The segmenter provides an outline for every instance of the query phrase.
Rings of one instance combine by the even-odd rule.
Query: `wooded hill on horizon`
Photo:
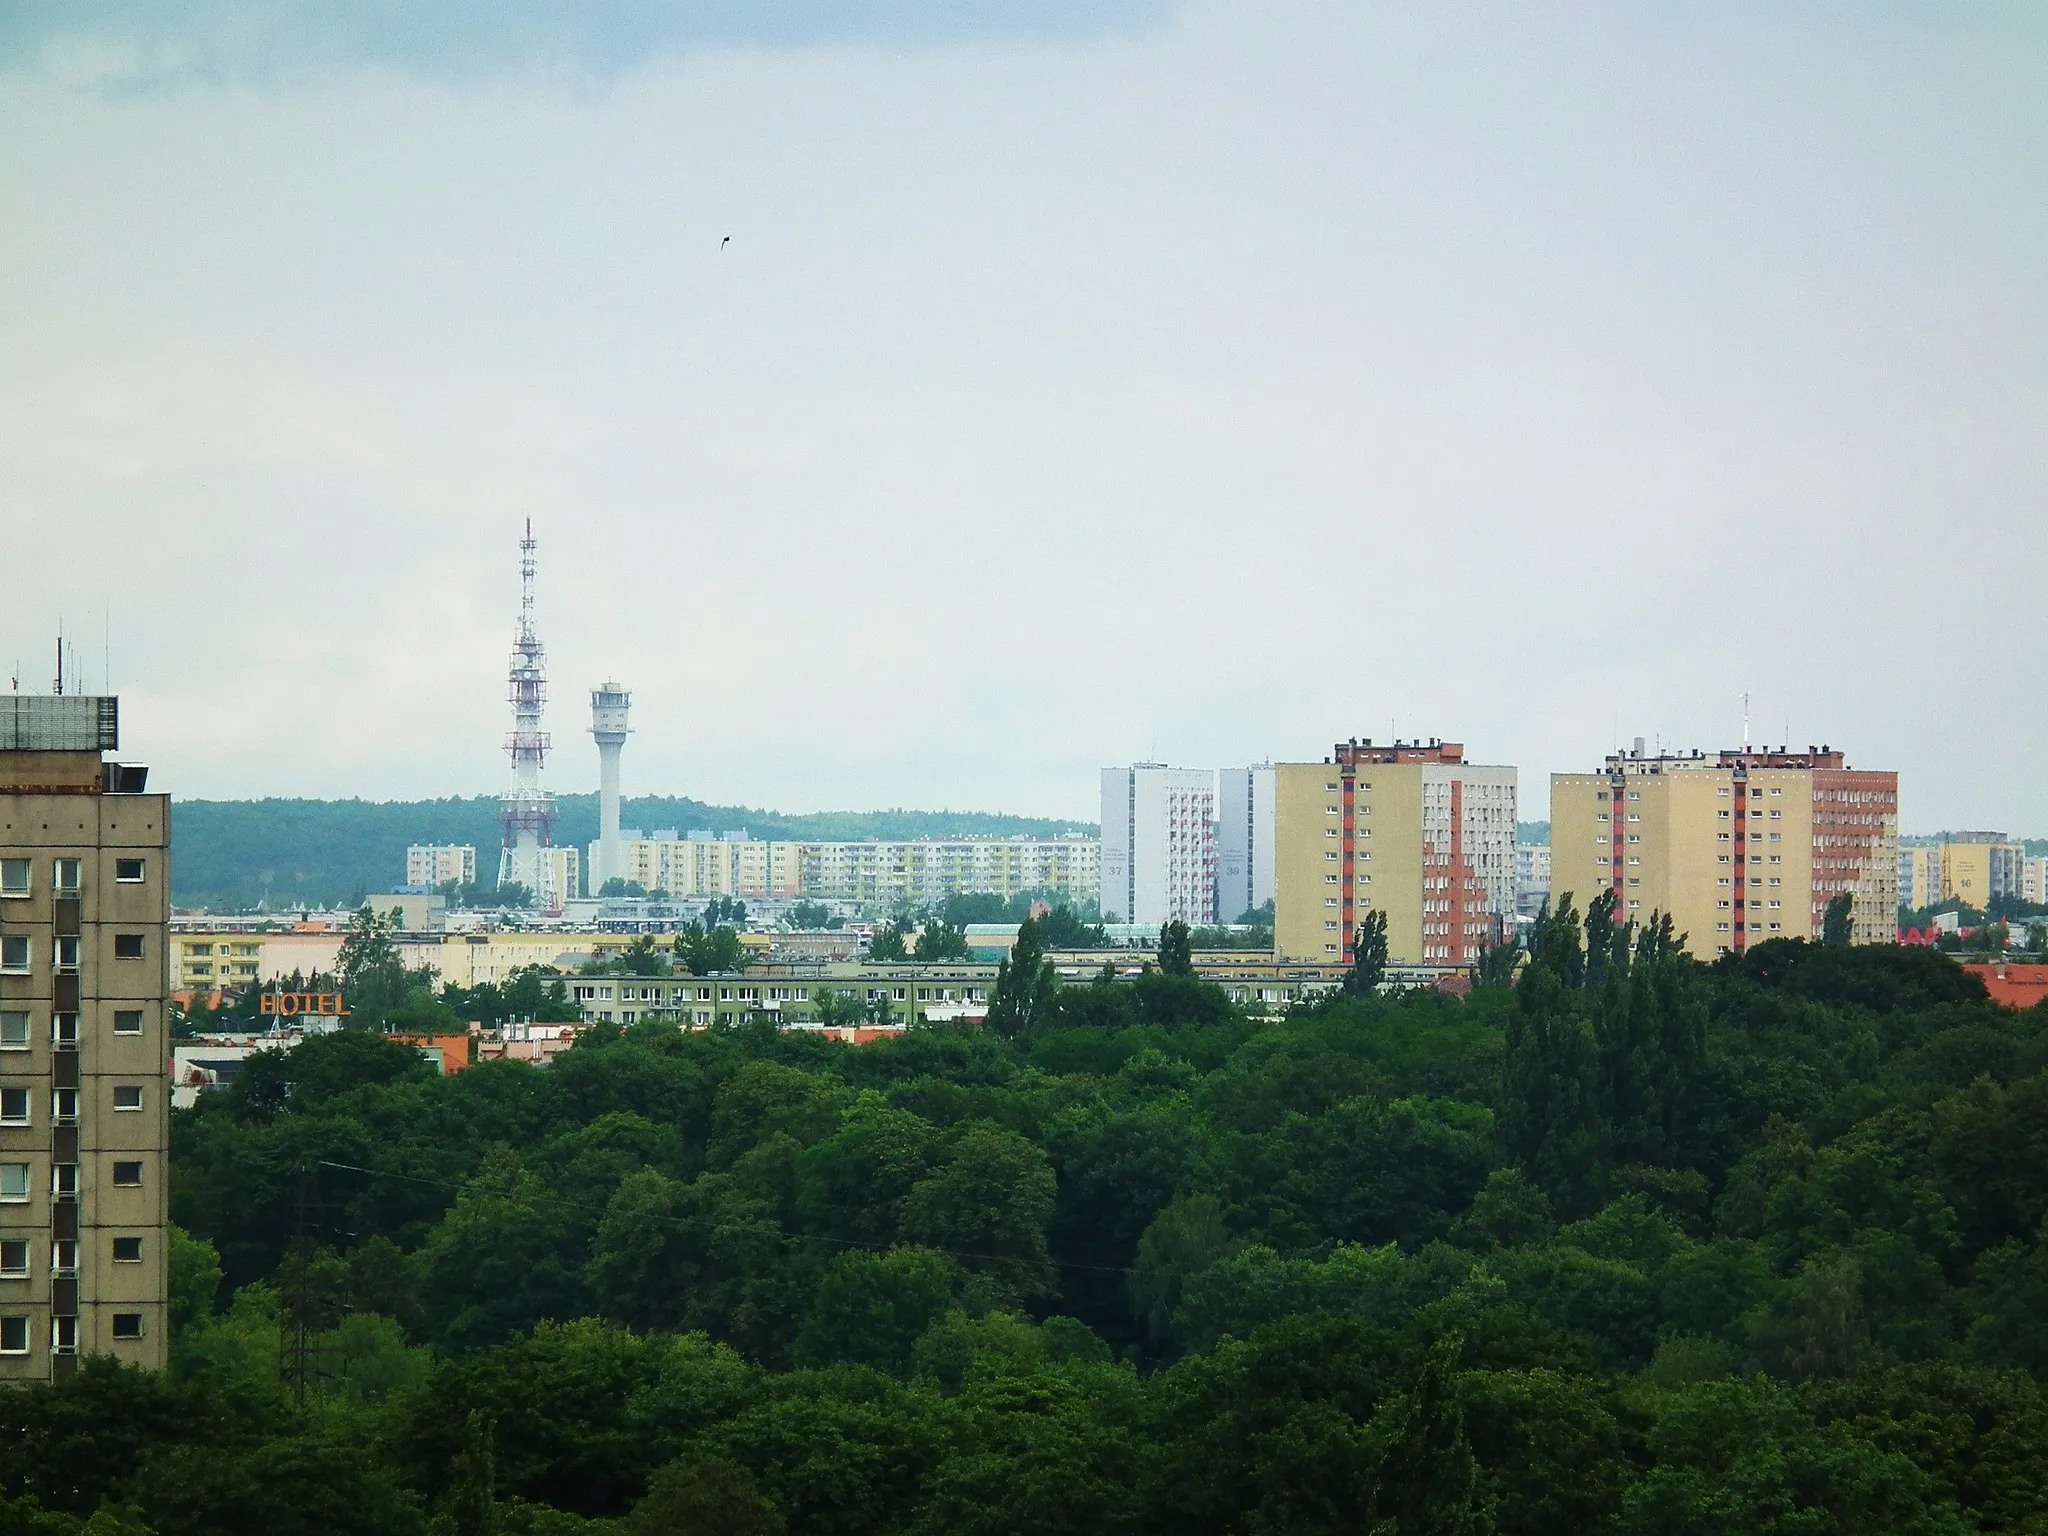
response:
[[[177,800],[172,815],[172,900],[178,905],[237,909],[354,903],[404,881],[406,848],[417,843],[470,844],[477,848],[480,879],[493,879],[500,836],[496,795],[411,801],[268,799],[249,801]],[[761,839],[834,840],[1047,836],[1097,831],[1092,823],[969,811],[826,811],[791,814],[747,807],[711,805],[685,797],[645,796],[622,801],[622,820],[628,828],[727,831],[745,830]],[[598,835],[597,795],[558,795],[555,842],[584,848]]]

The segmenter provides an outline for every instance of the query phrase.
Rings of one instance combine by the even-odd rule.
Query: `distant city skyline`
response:
[[[2048,692],[2030,655],[2033,574],[2048,568],[2048,234],[2037,183],[2048,144],[2048,19],[2033,9],[1410,7],[1131,3],[1101,6],[694,8],[649,21],[595,6],[446,9],[432,25],[299,25],[288,7],[241,27],[212,5],[45,7],[0,31],[0,292],[0,538],[8,552],[0,661],[43,690],[60,617],[91,687],[110,686],[174,796],[412,798],[499,790],[521,526],[533,518],[550,676],[548,788],[585,793],[599,776],[580,700],[608,677],[631,679],[635,732],[622,787],[787,810],[956,807],[1094,820],[1103,766],[1317,760],[1333,738],[1446,735],[1519,772],[1523,818],[1543,820],[1548,781],[1634,739],[1711,752],[1753,740],[1830,746],[1900,775],[1901,830],[2048,830]]]

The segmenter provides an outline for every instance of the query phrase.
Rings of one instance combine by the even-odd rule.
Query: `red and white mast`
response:
[[[552,797],[541,785],[541,775],[551,738],[540,728],[546,693],[545,653],[534,628],[536,544],[528,518],[520,546],[522,591],[519,620],[509,665],[508,698],[514,712],[514,726],[504,745],[513,767],[513,781],[502,802],[501,817],[503,839],[498,884],[519,883],[533,891],[536,908],[558,911],[565,893],[556,889],[552,834],[555,812]]]

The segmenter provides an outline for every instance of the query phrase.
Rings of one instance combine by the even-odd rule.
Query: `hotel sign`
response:
[[[308,1015],[339,1017],[351,1016],[345,1005],[344,995],[339,993],[297,993],[265,992],[260,994],[259,1011],[261,1015],[293,1016]]]

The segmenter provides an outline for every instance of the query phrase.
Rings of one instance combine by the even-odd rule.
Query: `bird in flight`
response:
[[[721,240],[721,250],[727,245],[729,245],[732,237],[728,235]]]

